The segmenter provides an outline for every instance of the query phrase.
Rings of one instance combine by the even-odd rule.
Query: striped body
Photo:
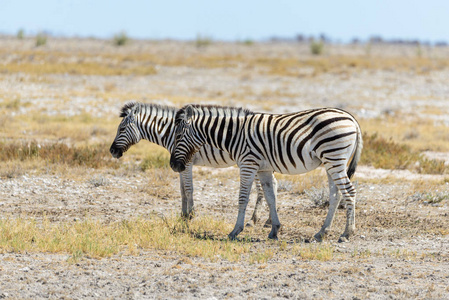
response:
[[[119,158],[133,145],[144,139],[164,147],[171,153],[174,146],[174,128],[175,116],[178,111],[177,108],[172,107],[132,102],[123,105],[120,116],[123,118],[118,128],[116,136],[111,146],[110,151],[114,157]],[[229,154],[209,145],[204,145],[194,156],[191,163],[187,167],[185,171],[180,174],[180,183],[182,199],[182,215],[189,216],[193,210],[193,196],[192,165],[205,166],[220,168],[229,167],[236,164]],[[262,190],[259,183],[256,182],[258,194],[255,210],[251,219],[253,223],[256,223],[263,196]]]
[[[348,220],[345,232],[342,236],[342,240],[354,232],[354,214],[355,192],[350,179],[354,172],[361,153],[362,141],[360,128],[356,120],[345,111],[332,108],[315,109],[293,113],[276,115],[263,113],[255,113],[239,108],[191,105],[180,110],[176,117],[176,145],[171,157],[171,167],[179,172],[190,161],[197,150],[205,144],[211,145],[228,153],[237,163],[241,170],[241,185],[249,185],[256,174],[275,172],[286,174],[296,174],[305,173],[323,165],[328,173],[331,196],[331,205],[323,229],[314,237],[319,240],[327,231],[331,224],[337,203],[337,187],[348,205]],[[241,225],[248,197],[248,187],[242,186],[239,201],[239,216],[236,226],[230,235],[232,239],[243,229]],[[276,238],[277,230],[273,227],[269,237]],[[273,221],[278,216],[270,215]],[[264,184],[270,187],[270,180]],[[275,207],[269,211],[275,213]],[[276,199],[271,199],[273,206]]]

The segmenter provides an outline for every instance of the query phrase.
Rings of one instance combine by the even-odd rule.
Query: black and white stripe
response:
[[[272,230],[268,238],[277,238],[277,233],[280,225],[275,208],[275,194],[272,189],[271,173],[296,174],[305,173],[323,165],[328,173],[330,193],[330,207],[324,225],[314,237],[320,241],[330,228],[339,201],[337,195],[339,190],[347,205],[347,219],[345,231],[340,238],[341,242],[347,240],[355,231],[355,200],[356,192],[350,179],[354,173],[361,154],[362,146],[361,130],[356,120],[348,113],[340,109],[330,108],[314,109],[287,114],[278,114],[254,113],[246,109],[214,106],[188,105],[178,111],[176,118],[176,144],[171,156],[171,167],[176,171],[182,171],[199,148],[207,144],[227,152],[237,163],[240,168],[241,188],[239,198],[239,213],[234,230],[229,234],[232,239],[243,230],[244,215],[251,185],[257,173],[264,189],[265,197],[270,207],[270,214],[272,221]]]
[[[173,149],[175,128],[174,124],[176,114],[179,110],[173,107],[133,102],[128,102],[122,107],[120,115],[123,118],[117,129],[117,134],[110,148],[111,153],[115,158],[119,158],[133,145],[144,139],[164,147],[171,153]],[[193,198],[192,165],[205,166],[220,168],[232,166],[236,164],[229,154],[209,145],[203,145],[194,156],[191,163],[186,166],[186,170],[180,173],[180,184],[182,199],[182,216],[190,217],[194,209]],[[262,205],[263,192],[259,182],[256,182],[257,194],[257,200],[254,212],[252,216],[250,226],[258,222],[260,209]],[[270,219],[266,222],[271,224]]]

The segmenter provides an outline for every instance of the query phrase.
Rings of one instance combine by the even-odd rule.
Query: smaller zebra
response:
[[[241,108],[200,105],[187,105],[178,111],[176,118],[176,139],[174,148],[171,152],[170,165],[174,171],[181,172],[199,148],[207,144],[226,152],[236,161],[240,169],[240,187],[238,216],[234,229],[228,236],[233,240],[243,230],[244,218],[249,195],[249,190],[256,175],[260,179],[269,208],[272,221],[272,230],[267,238],[276,239],[280,224],[276,210],[276,195],[273,190],[271,175],[274,171],[285,174],[299,174],[308,172],[323,165],[327,173],[330,192],[329,210],[323,226],[314,237],[319,242],[327,234],[332,224],[335,213],[339,203],[338,192],[342,194],[347,209],[346,228],[338,241],[346,242],[355,230],[355,201],[356,191],[351,181],[360,157],[363,145],[360,127],[355,118],[345,111],[334,108],[322,108],[284,114],[257,113]]]
[[[177,108],[152,104],[147,104],[131,101],[123,106],[120,113],[122,120],[118,127],[116,136],[110,148],[110,152],[114,158],[119,158],[133,145],[144,139],[163,147],[171,153],[173,149],[175,128],[174,124]],[[182,217],[191,218],[194,211],[193,192],[192,169],[192,165],[203,166],[208,166],[218,168],[224,168],[232,166],[236,164],[229,154],[218,149],[205,144],[194,156],[191,163],[187,165],[185,171],[180,173],[180,186],[182,201]],[[262,205],[263,192],[259,179],[256,180],[257,200],[250,222],[246,226],[252,226],[256,224],[259,219],[260,209]],[[265,224],[266,227],[271,224],[271,220],[269,217]],[[276,180],[273,175],[274,182]]]

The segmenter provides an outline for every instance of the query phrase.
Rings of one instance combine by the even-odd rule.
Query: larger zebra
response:
[[[176,107],[163,106],[154,104],[148,104],[130,101],[121,108],[120,117],[123,118],[118,127],[116,136],[110,148],[110,152],[114,158],[119,158],[133,145],[144,139],[159,145],[165,148],[171,153],[174,145],[174,126],[175,116],[178,110]],[[193,196],[192,165],[216,167],[221,168],[229,167],[236,164],[229,154],[218,149],[204,144],[193,158],[191,163],[187,165],[185,170],[180,173],[180,185],[182,201],[182,216],[186,217],[190,217],[194,209]],[[263,192],[259,180],[256,181],[257,195],[257,199],[254,211],[251,220],[247,225],[254,225],[259,219],[260,208],[262,205]],[[271,224],[271,220],[267,219],[266,224]]]
[[[240,188],[238,217],[234,229],[228,236],[233,240],[243,229],[244,217],[251,185],[256,173],[262,184],[266,199],[269,204],[272,228],[268,238],[276,240],[280,225],[275,206],[276,196],[273,190],[272,172],[291,174],[307,173],[323,164],[327,172],[330,191],[330,201],[329,210],[323,226],[314,238],[319,241],[329,232],[339,202],[337,195],[339,190],[346,203],[347,211],[346,228],[338,241],[347,241],[355,230],[355,201],[356,191],[350,180],[356,169],[363,145],[360,127],[354,117],[342,110],[333,108],[314,109],[287,114],[278,114],[256,113],[240,108],[213,106],[187,105],[178,111],[176,118],[176,136],[175,147],[171,155],[170,164],[173,170],[178,172],[183,171],[196,151],[207,144],[227,152],[237,163],[240,168]]]

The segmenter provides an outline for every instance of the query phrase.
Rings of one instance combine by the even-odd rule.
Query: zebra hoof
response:
[[[349,241],[348,237],[344,236],[341,236],[338,241],[340,243],[349,242]]]
[[[322,242],[324,237],[324,234],[320,233],[318,233],[314,235],[313,239],[317,242]]]
[[[276,236],[272,236],[271,233],[268,237],[268,239],[273,240],[278,240],[278,237]]]

